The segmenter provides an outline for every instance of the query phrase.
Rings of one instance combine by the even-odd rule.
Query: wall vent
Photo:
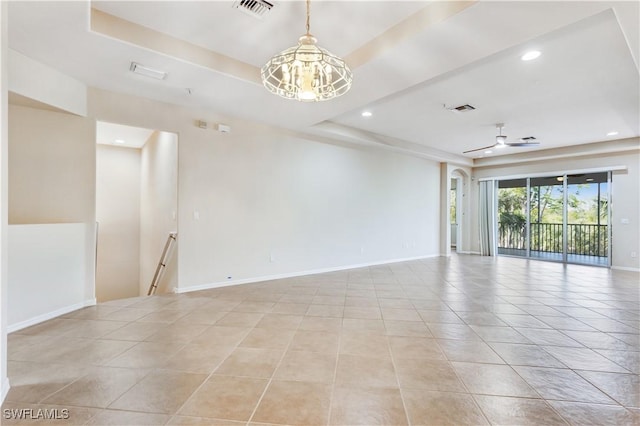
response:
[[[263,0],[237,0],[233,3],[233,7],[239,10],[257,18],[261,20],[265,13],[269,11],[273,6],[273,4],[267,1]]]

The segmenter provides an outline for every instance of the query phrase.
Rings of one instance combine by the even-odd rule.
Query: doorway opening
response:
[[[450,246],[450,250],[459,253],[464,253],[464,243],[463,238],[465,226],[465,210],[467,208],[465,201],[465,175],[463,171],[456,169],[451,174],[450,178],[449,201]]]
[[[98,302],[146,295],[152,280],[166,241],[170,233],[177,232],[177,149],[178,135],[173,133],[103,122],[98,122],[96,128],[96,218],[98,225],[96,271],[96,298]],[[157,293],[170,291],[177,284],[177,244],[168,258],[162,281],[158,284]]]
[[[449,211],[451,231],[451,249],[457,251],[458,231],[458,207],[457,184],[457,178],[451,178],[450,199],[450,207]]]

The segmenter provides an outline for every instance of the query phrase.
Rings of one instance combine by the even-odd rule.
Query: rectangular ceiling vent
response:
[[[131,72],[148,77],[160,80],[166,79],[168,73],[163,71],[147,67],[135,62],[131,62],[130,69]]]
[[[464,104],[456,107],[453,107],[449,108],[450,111],[455,112],[465,112],[475,110],[476,108],[468,104]]]
[[[263,0],[236,0],[233,5],[233,7],[239,9],[239,10],[259,19],[262,19],[265,13],[269,11],[273,6],[273,4],[267,1]]]

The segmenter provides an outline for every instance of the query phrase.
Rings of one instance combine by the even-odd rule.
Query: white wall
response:
[[[438,205],[432,201],[438,197],[439,180],[437,163],[405,156],[318,143],[247,127],[218,144],[208,142],[180,151],[181,181],[201,183],[188,187],[181,184],[180,230],[181,234],[180,267],[181,286],[223,281],[229,277],[233,280],[347,266],[427,255],[437,255]],[[194,221],[192,211],[198,211],[200,219]]]
[[[176,133],[156,131],[151,136],[142,149],[141,155],[140,182],[140,241],[139,262],[140,266],[139,277],[140,295],[146,295],[152,280],[163,249],[169,233],[177,232],[178,190],[178,146]],[[161,293],[171,291],[178,285],[178,255],[177,244],[174,243],[161,281],[155,293]]]
[[[9,280],[8,297],[11,302],[7,313],[9,331],[14,331],[41,322],[93,303],[90,299],[85,301],[86,257],[92,254],[87,252],[85,247],[86,233],[94,231],[81,222],[80,224],[57,224],[13,225],[9,226],[8,241],[8,276]]]
[[[95,222],[95,121],[68,114],[13,105],[9,105],[9,223],[14,224]]]
[[[8,49],[8,67],[10,90],[23,96],[66,111],[83,116],[86,115],[87,103],[87,90],[86,85],[48,66],[38,62],[14,50]]]
[[[141,150],[100,144],[96,148],[96,219],[99,224],[96,278],[96,298],[98,302],[138,296],[139,292],[140,256],[140,196]]]
[[[254,123],[222,117],[209,111],[194,110],[91,88],[89,95],[90,114],[96,119],[140,127],[166,130],[179,133],[179,269],[178,285],[181,289],[324,269],[331,269],[439,254],[439,197],[440,185],[439,164],[431,161],[359,146],[319,143],[294,134]],[[233,130],[229,135],[198,128],[194,122],[198,119],[229,124]]]
[[[613,267],[640,269],[640,258],[631,258],[631,251],[640,256],[640,151],[634,150],[625,152],[606,154],[582,156],[576,155],[572,158],[555,159],[510,165],[488,167],[474,169],[473,173],[476,179],[472,186],[474,194],[472,203],[473,211],[473,217],[477,218],[477,207],[478,179],[490,177],[519,176],[525,177],[530,174],[567,172],[591,169],[605,169],[609,167],[625,166],[627,170],[613,173],[611,193],[612,205],[612,216],[611,220],[612,228],[611,253]],[[472,223],[473,229],[474,247],[479,247],[477,225],[477,219]],[[621,219],[629,219],[629,224],[623,224]],[[640,143],[640,139],[636,139],[636,146]]]
[[[9,383],[7,373],[7,285],[8,281],[7,266],[8,202],[8,87],[8,66],[7,61],[8,41],[7,28],[8,24],[7,13],[8,8],[7,2],[0,2],[0,403],[2,403],[9,389]]]
[[[19,106],[9,105],[9,160],[8,215],[10,224],[60,224],[79,223],[85,227],[84,255],[83,303],[95,302],[95,137],[95,120],[62,113]],[[41,314],[61,309],[54,300],[45,297],[51,304],[41,309]],[[70,285],[55,289],[59,292],[75,292]],[[21,262],[14,256],[12,262]]]

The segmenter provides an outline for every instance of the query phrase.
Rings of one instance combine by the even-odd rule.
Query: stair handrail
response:
[[[163,275],[165,270],[168,256],[173,242],[177,241],[177,232],[171,232],[169,234],[156,269],[154,276],[148,291],[147,295],[150,296],[154,294]]]

